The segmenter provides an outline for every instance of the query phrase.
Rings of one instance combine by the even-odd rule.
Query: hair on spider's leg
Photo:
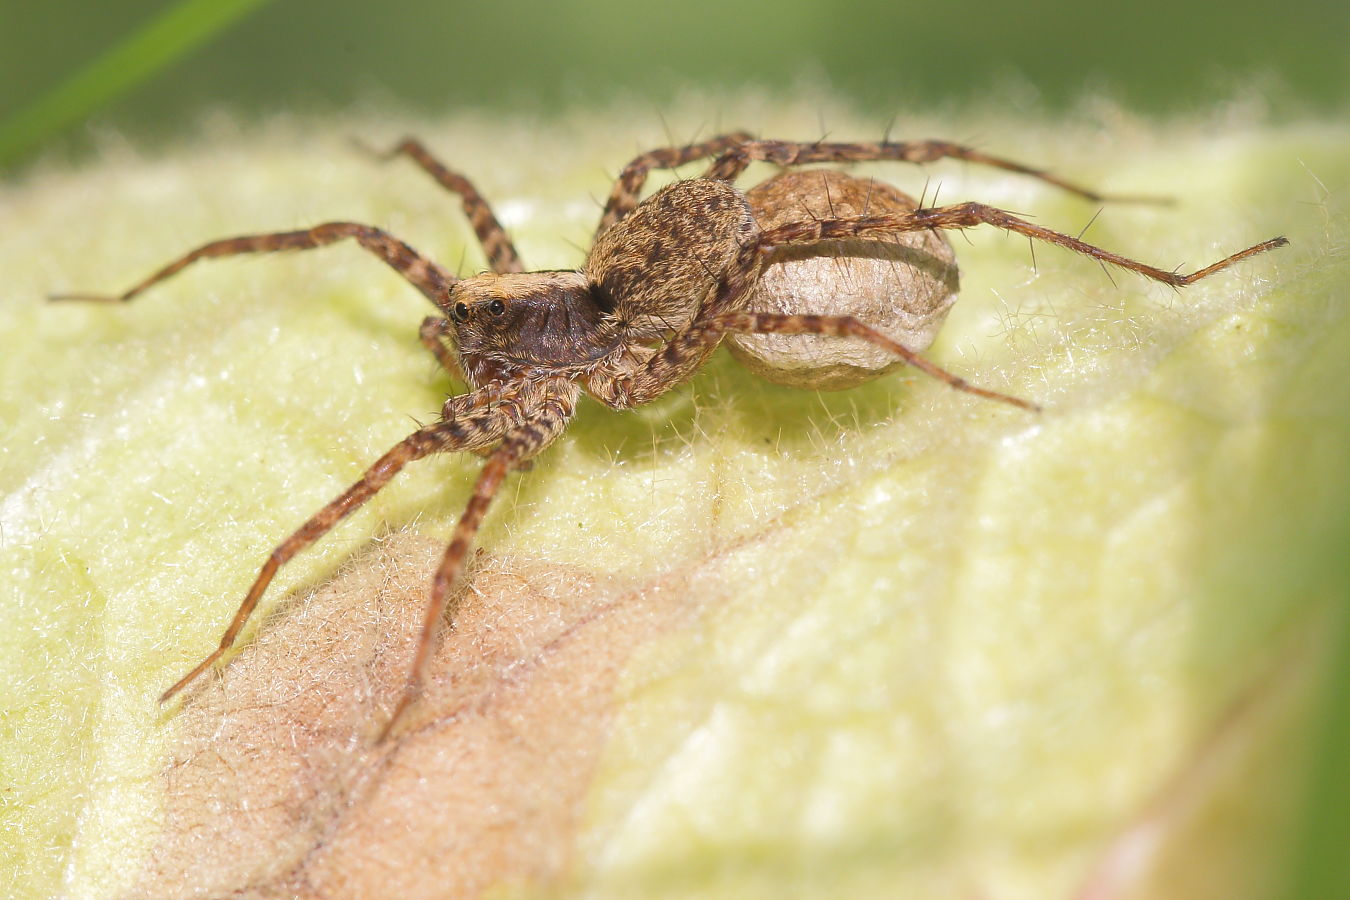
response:
[[[443,164],[416,138],[406,137],[386,151],[380,151],[358,139],[352,139],[359,149],[379,160],[386,161],[405,155],[438,182],[444,189],[459,196],[462,208],[476,235],[492,270],[499,274],[524,272],[524,267],[509,235],[496,216],[488,202],[467,177]]]
[[[677,144],[677,140],[670,122],[663,111],[658,106],[654,111],[659,121],[668,146],[673,146]],[[690,137],[695,141],[704,126],[701,124],[695,128],[693,133]],[[721,131],[715,125],[713,131]]]
[[[1088,221],[1083,227],[1075,236],[1076,238],[1081,240],[1085,234],[1096,221],[1103,211],[1104,207],[1099,207]]]
[[[830,190],[828,181],[822,178],[822,185],[824,192],[827,205],[829,209],[830,218],[837,218],[838,216]]]
[[[329,222],[304,230],[240,236],[209,242],[179,257],[119,295],[102,295],[70,293],[50,295],[49,300],[60,301],[71,300],[105,302],[127,302],[152,286],[173,276],[198,260],[246,254],[315,249],[352,237],[364,248],[400,274],[440,308],[447,290],[457,279],[437,263],[421,255],[409,245],[379,228],[350,222]]]
[[[867,179],[868,190],[863,202],[860,214],[865,215],[870,214],[873,196],[876,186],[876,180],[872,178]]]
[[[893,113],[887,124],[883,130],[882,143],[889,143],[892,132],[897,119],[897,114]]]
[[[1098,259],[1098,264],[1106,278],[1111,282],[1113,288],[1118,288],[1118,284],[1110,271],[1102,261]],[[1176,285],[1172,285],[1175,290]]]
[[[229,651],[280,567],[320,538],[386,486],[407,464],[434,452],[472,449],[499,440],[510,423],[509,414],[493,406],[474,407],[474,394],[469,394],[463,402],[466,412],[462,417],[439,422],[419,429],[395,445],[366,470],[362,477],[320,510],[273,550],[259,572],[223,635],[217,648],[161,695],[159,703],[167,702]]]

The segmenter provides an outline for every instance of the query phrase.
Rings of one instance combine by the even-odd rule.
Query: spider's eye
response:
[[[503,314],[506,308],[504,302],[498,299],[493,299],[488,305],[488,309],[489,313],[495,316],[499,316]]]
[[[469,316],[469,307],[463,302],[458,302],[454,304],[451,313],[453,318],[458,322],[462,323],[467,321]]]

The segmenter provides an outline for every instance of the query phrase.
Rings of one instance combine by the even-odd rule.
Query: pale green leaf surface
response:
[[[587,404],[567,437],[503,495],[478,543],[490,553],[542,560],[671,593],[679,621],[626,653],[592,769],[553,868],[503,874],[503,895],[1071,897],[1125,829],[1188,774],[1216,732],[1234,760],[1195,803],[1197,827],[1168,824],[1167,839],[1189,850],[1201,887],[1182,895],[1149,883],[1170,861],[1163,849],[1138,880],[1146,896],[1263,896],[1275,876],[1276,834],[1297,753],[1300,672],[1326,600],[1343,595],[1350,407],[1346,226],[1350,133],[1344,127],[1264,124],[1238,111],[1164,128],[1112,112],[1093,124],[1019,123],[994,115],[913,118],[898,135],[981,135],[982,146],[1109,190],[1175,195],[1174,208],[1108,207],[1086,237],[1149,262],[1193,268],[1281,232],[1292,245],[1178,293],[1043,247],[1031,269],[1026,242],[987,232],[956,238],[963,296],[930,356],[976,382],[1045,403],[1040,417],[972,399],[903,373],[851,392],[819,396],[758,383],[721,354],[694,383],[648,409],[621,415]],[[0,426],[1,878],[25,896],[117,896],[133,885],[163,826],[162,769],[175,737],[176,707],[160,712],[154,697],[212,645],[268,549],[438,405],[449,385],[415,341],[423,300],[355,248],[201,265],[127,308],[43,303],[50,290],[117,290],[201,240],[340,218],[381,224],[450,265],[480,263],[455,204],[406,167],[379,168],[349,150],[348,135],[387,140],[412,127],[492,198],[532,267],[577,265],[610,173],[639,148],[668,142],[653,118],[614,112],[549,125],[474,121],[278,123],[237,134],[228,121],[208,122],[202,138],[153,159],[119,146],[81,171],[40,170],[0,193]],[[268,603],[324,580],[386,528],[445,536],[465,502],[474,460],[432,461],[404,478],[280,576]],[[1095,209],[1020,179],[954,165],[933,170],[945,200],[981,199],[1076,233]],[[778,137],[816,134],[816,109],[742,101],[722,118]],[[1232,834],[1204,823],[1212,802],[1242,810],[1277,810]],[[871,169],[917,192],[926,175],[894,165]],[[669,118],[677,138],[693,136],[702,115],[692,107]],[[877,127],[838,116],[831,136],[871,135]],[[1254,712],[1223,732],[1235,703],[1255,691]],[[1244,849],[1235,875],[1205,863]]]

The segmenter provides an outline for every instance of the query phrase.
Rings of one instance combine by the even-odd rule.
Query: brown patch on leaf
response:
[[[444,547],[438,540],[403,533],[389,538],[309,598],[286,603],[216,678],[190,692],[177,716],[181,740],[164,772],[165,827],[134,896],[361,897],[464,897],[504,879],[548,879],[564,869],[582,800],[606,739],[616,678],[633,648],[691,613],[679,584],[645,584],[641,592],[617,579],[527,558],[495,557],[482,560],[453,606],[425,693],[384,747],[373,743],[403,685],[432,572]]]

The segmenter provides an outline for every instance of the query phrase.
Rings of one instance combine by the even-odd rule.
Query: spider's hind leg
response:
[[[935,364],[853,316],[840,315],[782,314],[740,312],[717,315],[705,321],[705,327],[714,332],[732,332],[750,334],[808,334],[860,338],[898,356],[911,366],[957,390],[987,399],[995,400],[1035,412],[1042,410],[1039,405],[1023,399],[977,386]]]
[[[752,140],[734,144],[718,157],[702,177],[724,181],[735,181],[752,162],[760,161],[784,167],[818,163],[840,163],[893,161],[922,164],[949,158],[962,160],[1027,176],[1093,202],[1126,202],[1167,203],[1166,198],[1139,196],[1111,196],[1073,183],[1041,169],[989,154],[971,147],[945,140],[892,141],[843,143],[837,142],[801,142],[774,140]]]
[[[1287,244],[1287,238],[1276,237],[1244,249],[1187,275],[1162,269],[1087,243],[1078,238],[1040,226],[1000,209],[977,203],[962,203],[950,206],[914,209],[910,212],[793,222],[772,228],[761,234],[757,249],[764,253],[777,246],[843,239],[857,236],[893,234],[934,229],[961,230],[981,225],[988,225],[1061,247],[1173,287],[1183,287],[1214,274],[1255,255]]]

